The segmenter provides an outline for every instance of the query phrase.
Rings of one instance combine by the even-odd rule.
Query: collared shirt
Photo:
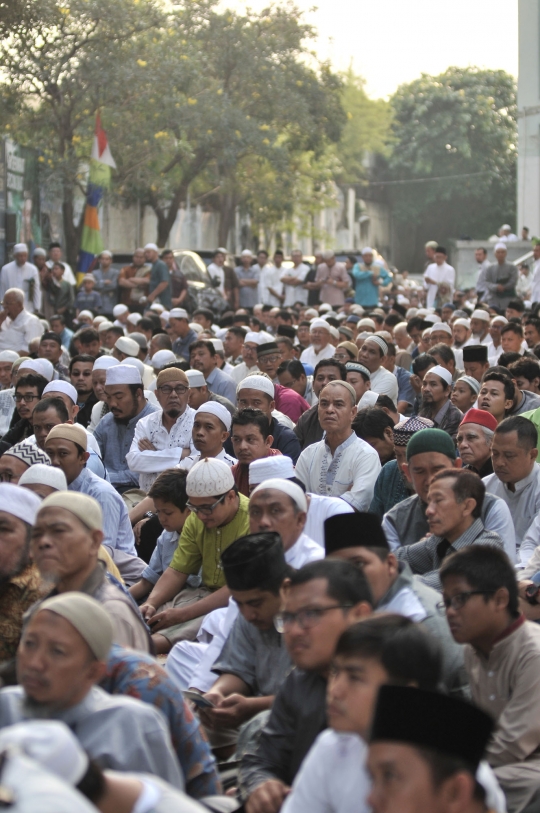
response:
[[[18,352],[23,351],[28,351],[29,342],[33,339],[39,337],[43,334],[44,330],[43,326],[37,317],[25,310],[22,310],[13,321],[9,316],[3,321],[0,327],[0,350],[10,349]]]
[[[248,511],[249,501],[244,495],[239,495],[239,504],[237,512],[230,522],[223,526],[208,529],[196,515],[192,513],[187,519],[182,530],[178,545],[170,565],[173,569],[185,574],[197,574],[202,567],[202,584],[209,589],[214,590],[224,587],[226,583],[221,562],[221,553],[229,547],[236,539],[249,533],[249,520]],[[209,503],[214,502],[215,498],[209,497]]]
[[[96,314],[100,312],[103,308],[103,302],[101,294],[97,290],[93,290],[87,293],[83,287],[77,294],[74,301],[74,306],[78,311],[85,310],[89,310]]]
[[[138,421],[150,414],[156,412],[159,408],[147,402],[142,410],[126,424],[115,421],[113,414],[109,413],[103,416],[94,430],[94,435],[100,447],[103,462],[107,470],[112,484],[116,486],[130,486],[139,488],[138,475],[130,471],[126,460],[126,456],[130,450]]]
[[[388,395],[397,406],[399,387],[396,376],[381,366],[374,372],[371,375],[371,390],[379,395],[384,394]]]
[[[515,295],[515,287],[517,283],[518,272],[516,266],[507,262],[502,263],[497,262],[490,265],[485,272],[484,285],[487,292],[485,298],[487,304],[497,306],[503,308],[507,307],[509,302]],[[503,285],[503,292],[499,293],[497,289],[498,285]]]
[[[304,449],[297,462],[295,472],[308,491],[318,494],[341,497],[358,511],[367,511],[372,498],[374,485],[381,467],[378,454],[370,445],[353,433],[332,454],[325,439]]]
[[[17,288],[24,291],[25,295],[25,306],[28,311],[32,313],[40,311],[42,298],[40,279],[37,267],[33,264],[27,261],[20,267],[15,260],[1,267],[0,276],[0,301],[2,301],[7,290],[11,288]]]
[[[284,455],[289,456],[296,465],[301,452],[301,447],[297,437],[292,429],[287,426],[281,421],[273,417],[270,424],[270,433],[273,437],[272,449],[277,449]]]
[[[15,389],[12,387],[7,389],[0,391],[0,437],[6,434],[9,430],[14,411],[16,406],[14,398]]]
[[[259,373],[260,371],[257,364],[250,367],[247,366],[243,361],[233,368],[231,373],[231,377],[235,382],[237,386],[240,383],[251,373]]]
[[[445,403],[432,419],[436,428],[439,428],[445,431],[454,439],[457,434],[458,428],[463,418],[463,413],[448,400]]]
[[[99,267],[94,270],[93,274],[95,278],[95,290],[101,295],[102,303],[102,312],[106,314],[112,314],[113,308],[118,302],[118,285],[119,269],[110,266],[106,272]]]
[[[303,351],[300,357],[301,362],[309,364],[314,367],[316,366],[318,362],[324,359],[331,358],[334,356],[335,348],[330,342],[326,346],[317,351],[311,345]]]
[[[281,300],[272,294],[269,289],[271,288],[277,293],[281,295],[283,286],[280,280],[282,269],[278,269],[273,264],[268,264],[262,268],[257,264],[251,268],[260,274],[259,275],[258,302],[264,305],[268,305],[281,307]]]
[[[190,328],[189,331],[184,338],[178,337],[175,339],[172,345],[172,350],[175,355],[182,357],[187,361],[189,361],[190,354],[189,353],[189,346],[197,340],[197,335],[195,331]]]
[[[150,560],[148,564],[141,574],[141,578],[145,579],[155,585],[159,578],[169,566],[178,545],[179,535],[178,531],[162,531],[158,539]]]
[[[181,790],[184,786],[182,774],[172,746],[167,722],[161,712],[148,703],[120,695],[110,695],[95,685],[77,705],[50,713],[49,719],[60,720],[75,732],[80,744],[92,759],[103,769],[109,768],[121,771],[140,771],[157,775]],[[25,706],[25,692],[21,686],[10,686],[0,690],[0,728],[34,718]]]
[[[526,563],[534,551],[534,547],[529,543],[524,547],[523,543],[529,529],[536,517],[540,509],[540,465],[535,463],[531,472],[527,477],[514,484],[515,491],[511,491],[506,483],[501,482],[495,473],[483,478],[486,490],[504,500],[510,511],[514,523],[516,540],[520,558],[522,562]]]
[[[111,547],[124,551],[132,555],[136,555],[133,531],[126,506],[123,500],[112,485],[89,470],[85,467],[75,480],[70,483],[68,489],[72,491],[76,491],[90,496],[97,500],[101,507],[103,515],[103,528],[104,538],[103,542]]]
[[[252,308],[258,303],[259,287],[257,283],[257,286],[239,286],[239,305],[243,308]],[[257,268],[252,266],[246,269],[242,266],[236,266],[234,271],[239,281],[246,280],[257,281],[259,284],[260,272]]]
[[[189,471],[194,464],[200,461],[201,456],[200,452],[195,451],[181,460],[175,467],[184,470]],[[214,457],[217,459],[222,460],[231,467],[238,463],[237,459],[230,455],[222,448],[219,454]]]
[[[126,457],[130,470],[139,473],[139,484],[141,489],[148,492],[159,473],[178,464],[185,449],[195,450],[192,441],[192,433],[195,411],[187,405],[184,411],[177,419],[169,433],[163,424],[163,410],[154,412],[139,420],[136,425],[133,439],[130,450]],[[143,439],[147,439],[156,447],[155,451],[139,450],[139,442]]]
[[[473,544],[479,544],[503,548],[503,541],[497,533],[485,530],[482,520],[478,518],[472,524],[461,536],[452,543],[442,537],[434,535],[429,536],[412,545],[398,548],[395,553],[398,559],[409,564],[413,573],[421,574],[423,582],[441,592],[442,588],[438,571],[446,556],[459,550],[468,547]]]
[[[0,663],[15,657],[21,633],[24,614],[29,607],[44,596],[47,591],[43,586],[39,572],[35,564],[30,563],[17,575],[12,577],[0,586]]]
[[[315,279],[317,283],[323,281],[323,284],[319,291],[320,301],[331,305],[334,307],[340,307],[344,305],[345,301],[345,289],[336,287],[327,280],[342,282],[347,282],[347,287],[352,287],[349,275],[343,262],[335,262],[331,268],[324,262],[318,265]]]
[[[206,380],[209,391],[225,397],[235,405],[237,400],[236,391],[236,383],[230,376],[223,372],[216,366],[210,375],[206,376]]]

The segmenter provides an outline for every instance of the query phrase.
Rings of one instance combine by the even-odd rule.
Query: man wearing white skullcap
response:
[[[13,363],[20,358],[17,352],[10,350],[5,350],[0,352],[0,389],[5,390],[11,387]]]
[[[108,407],[106,401],[105,385],[106,379],[106,372],[109,367],[117,366],[120,362],[115,358],[109,355],[105,355],[97,358],[94,363],[91,377],[94,394],[97,399],[97,403],[92,407],[91,418],[87,428],[90,433],[93,433],[99,421],[108,411]]]
[[[0,664],[14,657],[21,633],[23,615],[32,604],[42,598],[46,592],[41,585],[41,579],[38,569],[30,560],[30,532],[41,503],[38,496],[25,489],[11,483],[0,482]]]
[[[509,301],[516,296],[516,287],[518,279],[518,272],[516,266],[507,261],[507,247],[504,242],[500,242],[495,245],[494,251],[496,262],[490,265],[485,271],[484,286],[487,292],[485,298],[486,304],[495,306],[503,311],[507,308]]]
[[[146,298],[147,307],[151,307],[160,303],[163,310],[170,310],[172,306],[171,293],[171,275],[166,263],[159,256],[159,249],[155,243],[147,243],[144,248],[145,259],[151,266],[148,294]],[[159,303],[155,302],[159,297]]]
[[[462,350],[463,347],[473,343],[470,320],[466,318],[456,318],[452,324],[452,334],[453,340],[452,349],[454,350],[458,349]]]
[[[173,308],[170,313],[168,322],[169,326],[168,330],[172,343],[172,350],[174,354],[188,361],[189,359],[189,348],[191,344],[197,340],[197,333],[190,327],[188,314],[183,308]]]
[[[112,313],[114,320],[113,324],[122,328],[126,330],[127,323],[129,312],[129,308],[124,304],[118,304],[114,306]]]
[[[428,370],[422,382],[422,408],[419,416],[431,419],[434,423],[435,428],[443,429],[455,440],[459,426],[463,417],[463,413],[451,403],[450,399],[453,384],[451,372],[440,364]]]
[[[127,363],[109,367],[106,371],[105,393],[109,411],[99,422],[94,431],[94,436],[100,448],[102,458],[112,484],[120,494],[131,487],[139,488],[139,476],[130,470],[125,458],[131,447],[138,421],[157,411],[157,407],[146,401],[140,372],[137,368]]]
[[[28,246],[23,243],[19,243],[14,246],[13,252],[14,260],[1,268],[0,275],[0,301],[2,301],[7,290],[11,288],[21,289],[25,294],[27,311],[31,313],[40,311],[42,298],[39,274],[37,267],[32,263],[28,262]]]
[[[171,350],[164,349],[155,352],[150,361],[151,364],[156,374],[162,369],[169,364],[176,363],[178,360],[176,356]]]
[[[275,411],[275,386],[266,374],[250,374],[238,385],[237,394],[238,409],[242,410],[248,407],[257,410],[262,410],[270,422],[270,434],[273,439],[270,448],[279,450],[283,454],[288,455],[295,463],[298,458],[301,448],[298,439],[294,432],[277,417]]]
[[[100,254],[99,261],[99,267],[92,272],[95,279],[95,290],[101,295],[102,303],[101,313],[105,315],[112,321],[113,311],[118,302],[118,287],[119,269],[112,266],[112,255],[110,251],[106,250]]]
[[[388,395],[397,406],[399,389],[396,376],[382,366],[382,360],[388,353],[388,346],[385,340],[381,336],[375,335],[369,335],[363,341],[358,354],[358,362],[369,370],[370,374],[371,390],[375,393]]]
[[[260,370],[257,364],[257,347],[261,344],[265,343],[265,338],[262,332],[256,332],[248,331],[245,336],[241,351],[242,361],[234,367],[230,374],[234,381],[238,384],[250,373],[256,373]]]
[[[447,253],[445,248],[439,245],[435,249],[434,261],[428,265],[424,273],[424,288],[427,292],[427,308],[434,308],[436,303],[442,306],[443,303],[452,301],[455,285],[455,280],[456,276],[454,268],[447,263]]]
[[[40,463],[36,463],[29,467],[22,475],[19,480],[19,485],[26,488],[36,494],[43,499],[56,491],[67,491],[67,480],[62,470],[53,466]]]
[[[320,360],[332,357],[334,354],[334,346],[331,341],[330,326],[323,318],[316,318],[311,321],[310,326],[310,346],[303,351],[300,357],[301,362],[315,367]]]
[[[40,320],[25,307],[25,292],[18,288],[8,288],[3,295],[3,309],[0,313],[0,350],[13,350],[19,352],[27,353],[29,349],[29,343],[43,334],[44,329]]]
[[[187,477],[186,488],[192,513],[185,522],[176,551],[168,569],[161,576],[141,610],[152,628],[157,653],[168,653],[176,641],[195,639],[205,615],[215,609],[226,606],[229,596],[219,559],[220,555],[235,539],[248,533],[248,499],[237,493],[230,467],[224,462],[215,458],[205,458],[191,468]],[[200,573],[203,585],[197,589],[186,586],[188,575]]]
[[[188,403],[190,407],[196,410],[209,401],[218,403],[225,407],[232,416],[236,411],[236,406],[227,398],[214,392],[211,392],[206,382],[203,372],[199,370],[187,370],[186,374],[188,378],[190,386]]]

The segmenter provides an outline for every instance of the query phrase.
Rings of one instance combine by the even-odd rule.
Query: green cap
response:
[[[454,443],[450,435],[446,432],[440,429],[434,428],[430,428],[415,433],[408,442],[406,450],[406,455],[407,463],[415,455],[430,452],[437,452],[443,454],[452,460],[455,460],[457,455]]]

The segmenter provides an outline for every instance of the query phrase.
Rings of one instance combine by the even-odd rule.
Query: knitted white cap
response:
[[[255,374],[253,375],[249,375],[238,384],[237,389],[237,393],[244,389],[254,389],[265,393],[273,399],[275,395],[275,388],[273,382],[267,377]]]
[[[485,310],[481,309],[475,309],[471,315],[471,319],[480,319],[480,320],[489,322],[491,317],[489,313]]]
[[[138,369],[135,365],[120,364],[109,368],[106,373],[106,385],[126,385],[135,384],[142,385],[142,380],[141,375]]]
[[[49,486],[58,491],[67,491],[67,481],[64,473],[61,469],[51,466],[43,464],[34,464],[27,469],[20,477],[18,485],[23,486],[31,484],[40,484]]]
[[[169,317],[180,319],[184,319],[188,320],[189,318],[188,314],[186,310],[182,308],[173,308],[169,313]]]
[[[190,387],[196,388],[206,385],[206,379],[201,371],[197,370],[188,369],[186,372],[188,379]]]
[[[78,396],[76,388],[69,382],[60,379],[52,381],[44,388],[42,397],[51,397],[51,393],[60,392],[68,396],[73,403],[73,404],[77,404],[78,400]]]
[[[0,749],[13,748],[19,750],[36,762],[49,772],[59,777],[71,786],[76,786],[83,777],[88,769],[89,759],[78,740],[65,723],[53,720],[29,720],[3,728],[0,734]]]
[[[251,493],[251,499],[259,492],[269,489],[274,489],[283,492],[293,500],[301,511],[307,512],[307,500],[305,494],[299,486],[289,480],[280,478],[270,478],[259,484]]]
[[[207,413],[215,415],[222,423],[228,431],[230,431],[232,419],[230,412],[223,405],[218,402],[209,400],[196,410],[196,414],[203,413]]]
[[[234,488],[234,478],[230,468],[226,463],[215,458],[205,458],[194,465],[190,470],[187,476],[186,483],[186,491],[188,496],[197,498],[206,497],[215,497],[223,494]]]
[[[255,460],[249,464],[249,485],[256,485],[270,479],[278,478],[288,480],[295,476],[294,466],[290,457],[286,455],[275,455]]]
[[[119,360],[112,356],[104,355],[95,360],[93,367],[93,371],[100,370],[106,370],[119,364],[120,364]]]
[[[434,323],[432,328],[432,332],[437,331],[443,331],[450,335],[452,335],[452,330],[449,324],[447,323],[441,322],[438,322]]]
[[[115,348],[121,352],[130,356],[136,357],[139,353],[141,348],[136,341],[125,336],[118,338],[115,344]]]
[[[154,370],[160,370],[168,364],[173,363],[178,361],[175,355],[171,350],[164,349],[156,352],[151,358],[150,362]]]
[[[0,352],[0,362],[6,363],[9,362],[14,362],[20,358],[18,353],[14,351],[10,350],[5,350]]]

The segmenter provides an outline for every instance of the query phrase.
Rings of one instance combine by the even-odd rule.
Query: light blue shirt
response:
[[[163,531],[159,537],[149,563],[143,571],[141,577],[155,584],[169,566],[177,547],[180,534],[176,531]]]
[[[228,375],[224,373],[217,367],[206,378],[207,385],[210,392],[223,396],[236,405],[236,382]]]
[[[84,468],[76,479],[69,484],[68,489],[91,496],[100,504],[103,515],[103,522],[104,544],[136,556],[136,552],[133,532],[126,505],[121,497],[111,484],[102,479],[86,468]]]
[[[139,487],[139,478],[138,473],[132,472],[128,467],[126,456],[130,449],[134,436],[136,424],[142,418],[158,410],[157,406],[147,403],[144,408],[126,424],[115,421],[113,414],[108,412],[99,422],[94,431],[94,436],[100,447],[103,462],[110,478],[111,483],[115,486],[122,486]]]

